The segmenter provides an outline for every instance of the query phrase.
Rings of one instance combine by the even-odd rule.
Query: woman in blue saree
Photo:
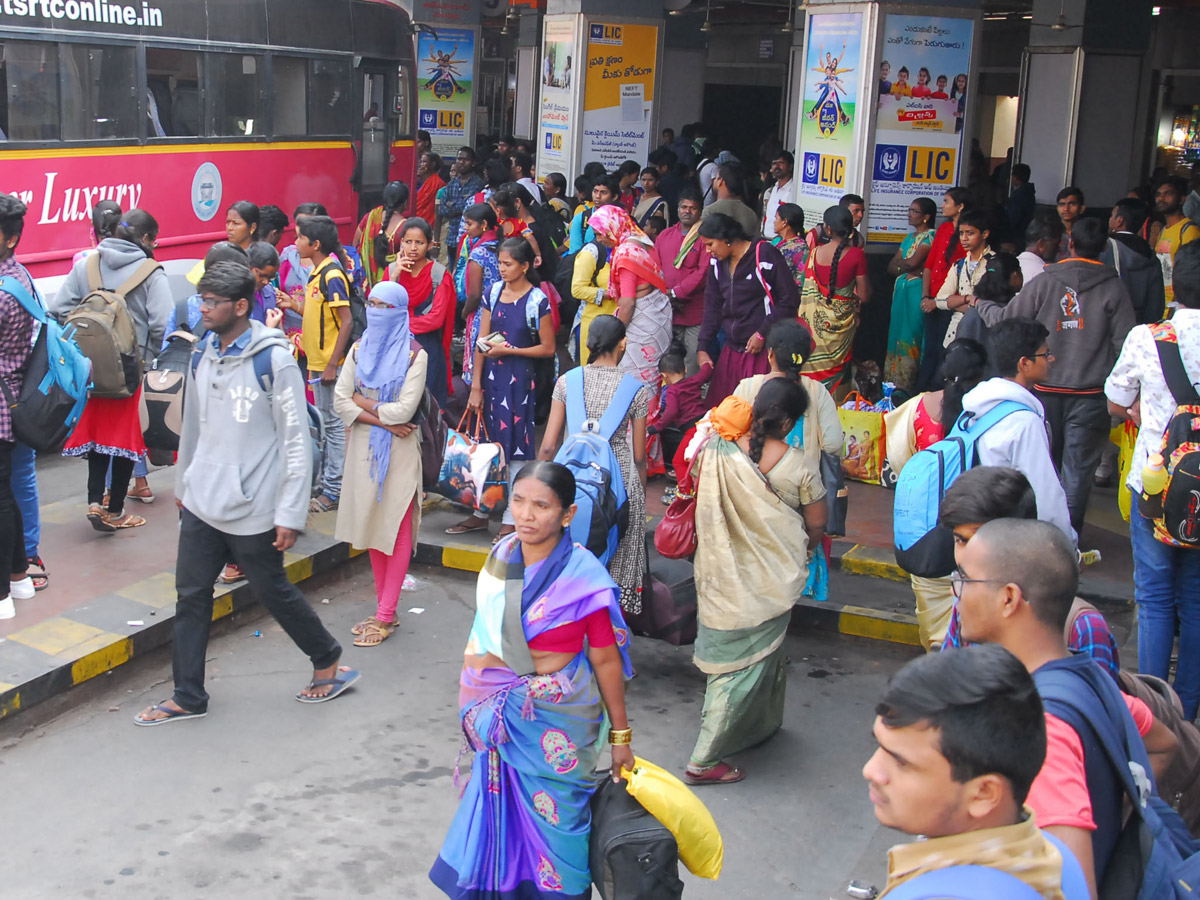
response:
[[[575,480],[569,470],[557,463],[539,462],[527,464],[515,478],[510,501],[517,531],[496,545],[478,578],[476,615],[466,650],[460,685],[460,711],[466,747],[476,754],[459,808],[429,878],[453,900],[541,900],[590,897],[591,876],[589,868],[590,800],[598,782],[595,770],[604,742],[612,744],[613,777],[634,764],[624,700],[624,681],[633,674],[628,654],[629,634],[619,606],[617,587],[602,564],[587,550],[571,543],[566,530],[574,514]]]

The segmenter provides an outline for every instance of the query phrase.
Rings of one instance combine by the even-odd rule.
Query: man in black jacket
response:
[[[1137,324],[1147,324],[1161,321],[1165,311],[1165,295],[1161,268],[1152,248],[1140,234],[1148,212],[1146,204],[1138,198],[1123,198],[1115,204],[1109,220],[1110,237],[1107,246],[1100,256],[1101,261],[1114,267],[1130,293]]]

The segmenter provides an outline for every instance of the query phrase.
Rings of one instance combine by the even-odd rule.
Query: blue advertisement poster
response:
[[[418,128],[430,132],[433,150],[442,156],[453,155],[461,145],[470,145],[475,49],[475,32],[471,29],[438,28],[436,40],[429,32],[419,32],[417,46],[417,88]]]
[[[908,234],[907,211],[913,199],[926,195],[940,204],[942,194],[957,183],[967,105],[973,20],[887,14],[884,29],[884,42],[878,78],[876,133],[868,223],[869,240],[888,242],[900,242]]]

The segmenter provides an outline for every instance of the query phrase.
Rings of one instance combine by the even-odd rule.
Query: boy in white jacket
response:
[[[1058,526],[1074,543],[1078,537],[1071,525],[1065,493],[1050,455],[1050,445],[1042,404],[1032,392],[1033,387],[1048,380],[1053,358],[1047,348],[1048,331],[1040,322],[1029,318],[1016,318],[1003,321],[992,327],[989,334],[993,364],[1001,375],[982,382],[963,397],[963,410],[980,416],[1002,401],[1016,401],[1029,409],[1012,413],[988,429],[977,441],[978,466],[1010,466],[1023,473],[1033,487],[1039,519]]]

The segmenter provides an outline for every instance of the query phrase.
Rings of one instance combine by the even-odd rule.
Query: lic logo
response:
[[[820,153],[804,153],[803,176],[804,183],[816,184],[818,180],[820,164]]]
[[[431,110],[421,109],[419,113],[420,128],[427,130],[431,130],[437,128],[437,110]]]
[[[876,146],[875,167],[874,176],[876,180],[887,181],[904,181],[904,167],[906,156],[906,147],[899,145],[880,144]]]

